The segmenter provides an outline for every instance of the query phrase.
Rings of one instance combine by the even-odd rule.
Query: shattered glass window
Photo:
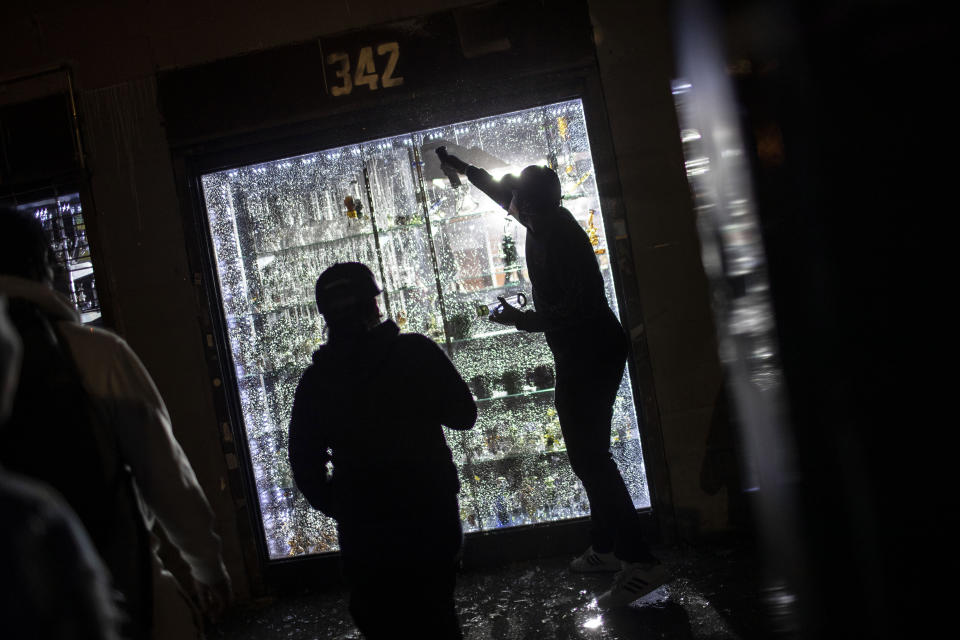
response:
[[[270,557],[276,558],[337,550],[335,523],[311,508],[294,486],[287,458],[286,434],[295,387],[313,352],[324,340],[323,318],[315,311],[313,289],[318,274],[337,261],[360,261],[371,267],[384,290],[381,308],[406,332],[424,333],[443,347],[474,393],[480,414],[476,427],[466,432],[445,431],[461,477],[461,515],[466,532],[562,520],[590,514],[586,494],[569,466],[553,403],[553,359],[542,334],[521,332],[488,322],[487,316],[501,294],[517,304],[533,304],[524,257],[525,229],[463,177],[459,186],[441,171],[434,150],[443,144],[451,153],[500,177],[536,163],[554,168],[562,180],[563,202],[588,233],[602,270],[611,307],[618,310],[582,103],[575,100],[203,175],[202,183],[244,423]],[[622,381],[611,429],[612,450],[637,508],[650,506],[629,372]]]

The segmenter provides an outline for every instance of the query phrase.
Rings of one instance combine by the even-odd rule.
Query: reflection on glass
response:
[[[324,325],[314,306],[313,286],[319,273],[334,262],[353,260],[369,264],[384,288],[382,310],[404,330],[426,334],[443,346],[477,397],[480,417],[473,431],[446,434],[462,477],[461,512],[466,532],[567,519],[589,514],[585,493],[569,467],[553,401],[553,361],[542,334],[529,334],[491,323],[485,318],[501,294],[516,300],[531,293],[524,257],[525,229],[511,221],[499,207],[465,180],[457,187],[441,172],[433,149],[444,144],[450,152],[497,175],[516,173],[530,163],[555,167],[563,182],[564,202],[593,240],[613,310],[618,311],[582,105],[576,100],[205,175],[202,183],[253,470],[271,558],[336,550],[335,524],[310,508],[293,484],[287,460],[286,430],[295,386],[313,351],[324,339]],[[631,386],[625,375],[616,405],[612,429],[613,451],[637,507],[649,506]]]

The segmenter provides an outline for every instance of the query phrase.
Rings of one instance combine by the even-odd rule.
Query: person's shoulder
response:
[[[0,500],[3,504],[5,513],[9,516],[15,512],[24,513],[28,512],[47,519],[59,516],[65,509],[65,504],[60,496],[53,489],[46,485],[15,473],[0,470]]]
[[[111,348],[129,350],[129,346],[123,338],[109,330],[73,322],[60,322],[57,326],[58,331],[72,344],[76,343],[95,346],[103,348]]]
[[[576,246],[581,245],[585,242],[589,245],[589,237],[585,228],[574,216],[569,210],[563,207],[558,207],[554,228],[555,234],[561,238],[563,242],[570,243]]]
[[[561,206],[557,208],[556,219],[559,225],[568,230],[578,230],[583,231],[583,228],[570,211],[564,207]]]
[[[405,333],[397,336],[397,347],[395,352],[400,359],[412,361],[418,361],[416,360],[435,362],[440,355],[446,355],[441,346],[431,338],[425,335],[418,333]]]
[[[83,372],[97,371],[142,369],[139,358],[123,338],[109,330],[81,324],[77,322],[59,322],[56,328],[68,347],[78,367]]]
[[[300,376],[298,386],[302,386],[316,380],[317,378],[321,376],[324,370],[323,361],[318,362],[314,360],[304,369]]]
[[[424,334],[416,333],[404,333],[397,336],[398,346],[408,349],[418,349],[437,350],[441,348],[434,340]]]
[[[338,364],[338,359],[331,352],[329,345],[321,345],[312,355],[311,359],[300,375],[296,391],[301,392],[314,392],[325,388],[330,379],[341,376]]]

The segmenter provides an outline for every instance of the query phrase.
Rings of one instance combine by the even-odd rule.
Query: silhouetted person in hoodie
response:
[[[381,322],[376,296],[381,292],[369,268],[359,263],[340,263],[323,272],[316,283],[317,306],[329,329],[329,341],[316,351],[297,388],[290,422],[289,455],[295,482],[311,505],[337,521],[344,573],[350,589],[350,611],[359,629],[367,638],[392,638],[413,633],[422,638],[462,638],[453,600],[456,564],[462,541],[458,501],[459,479],[441,425],[460,430],[472,428],[478,414],[470,390],[441,348],[421,334],[402,334],[391,320]]]
[[[467,175],[468,179],[527,228],[525,254],[535,311],[521,311],[500,298],[501,306],[489,319],[530,332],[544,332],[556,365],[555,404],[571,467],[584,486],[591,508],[591,546],[569,566],[576,572],[617,571],[612,588],[597,597],[599,606],[606,608],[623,606],[647,594],[665,581],[667,572],[645,543],[636,509],[609,449],[613,407],[625,368],[628,346],[625,332],[607,302],[602,275],[588,236],[569,211],[561,206],[561,185],[554,170],[536,165],[527,166],[518,177],[509,175],[498,181],[482,168],[471,166],[439,147],[436,151],[441,163]]]
[[[53,288],[56,261],[39,220],[27,212],[0,211],[0,294],[8,298],[9,316],[23,343],[23,364],[9,422],[0,432],[0,462],[9,470],[45,482],[58,492],[79,517],[112,576],[114,588],[123,596],[124,636],[138,640],[189,640],[205,636],[196,604],[212,615],[220,614],[231,598],[231,582],[223,561],[216,520],[190,462],[173,433],[170,416],[152,377],[124,339],[112,332],[80,324],[79,312]],[[183,583],[165,568],[153,527],[160,529],[190,567],[190,581]],[[191,590],[196,601],[186,597]]]

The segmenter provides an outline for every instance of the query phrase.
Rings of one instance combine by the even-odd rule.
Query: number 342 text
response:
[[[365,85],[372,91],[380,87],[387,88],[403,85],[403,78],[394,75],[400,54],[398,42],[387,42],[372,46],[361,47],[357,56],[355,69],[351,67],[351,58],[346,52],[334,52],[326,55],[326,64],[332,66],[339,83],[329,87],[329,91],[332,96],[342,96],[351,94],[355,87]],[[378,66],[374,54],[374,48],[381,66],[382,73],[378,73]]]

